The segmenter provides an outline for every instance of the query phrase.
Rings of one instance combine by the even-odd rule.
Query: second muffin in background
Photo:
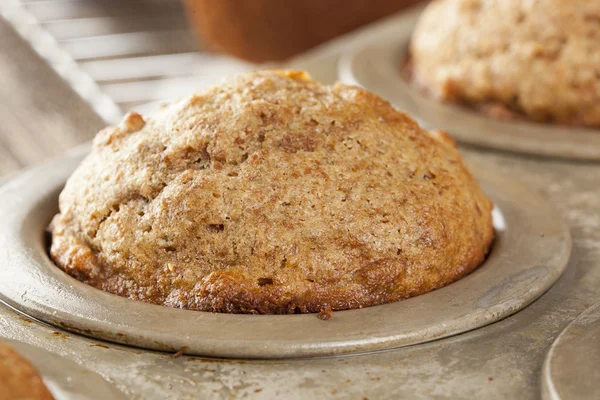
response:
[[[600,14],[600,2],[585,0],[434,0],[425,10],[414,32],[410,49],[412,77],[415,83],[431,95],[443,101],[460,103],[479,109],[493,117],[504,118],[524,118],[539,122],[600,127]]]

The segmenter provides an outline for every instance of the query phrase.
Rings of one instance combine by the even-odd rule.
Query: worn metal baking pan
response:
[[[468,276],[444,288],[411,299],[363,309],[335,312],[331,321],[322,321],[314,315],[248,315],[220,314],[174,309],[133,301],[92,288],[72,278],[56,267],[47,256],[43,230],[57,210],[57,197],[65,181],[84,155],[80,152],[31,170],[4,185],[0,191],[3,202],[0,212],[0,230],[0,299],[26,314],[57,326],[98,338],[158,350],[176,351],[182,349],[189,354],[209,356],[248,358],[271,358],[321,356],[380,350],[426,342],[478,328],[503,318],[526,306],[541,295],[558,279],[568,262],[571,246],[569,230],[560,218],[554,218],[554,209],[525,186],[481,166],[476,166],[474,170],[484,189],[496,204],[494,219],[497,235],[491,254],[480,268]]]

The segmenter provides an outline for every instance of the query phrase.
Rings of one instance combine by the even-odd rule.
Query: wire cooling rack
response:
[[[204,52],[188,26],[182,4],[178,1],[142,0],[1,0],[0,13],[17,31],[74,89],[108,123],[117,123],[125,111],[147,103],[177,98],[218,80],[224,75],[251,69],[252,65],[224,56]]]
[[[207,85],[217,82],[225,76],[261,67],[292,68],[306,69],[319,81],[330,84],[338,79],[337,62],[340,54],[382,38],[401,34],[408,20],[421,12],[421,4],[343,35],[282,63],[254,65],[226,56],[208,52],[194,36],[187,22],[184,7],[178,0],[0,0],[0,13],[32,47],[39,53],[108,124],[118,123],[126,110],[135,109],[142,112],[151,111],[152,107],[146,105],[167,101],[184,96]]]

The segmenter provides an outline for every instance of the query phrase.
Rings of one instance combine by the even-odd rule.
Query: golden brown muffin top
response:
[[[600,126],[600,2],[585,0],[436,0],[431,3],[424,12],[414,32],[411,48],[414,78],[418,84],[440,99],[478,105],[482,104],[501,105],[506,109],[536,121],[593,126]]]
[[[384,100],[360,88],[339,84],[324,87],[301,72],[259,71],[236,76],[222,84],[168,106],[149,119],[130,113],[119,126],[105,129],[95,139],[92,152],[70,178],[60,196],[60,212],[51,225],[53,236],[51,255],[66,272],[91,285],[127,297],[175,307],[226,312],[289,313],[362,307],[401,299],[440,287],[470,272],[482,262],[492,239],[491,204],[467,169],[452,142],[445,135],[428,133]]]
[[[7,344],[0,342],[0,400],[53,400],[53,397],[45,386],[41,377],[29,362]]]

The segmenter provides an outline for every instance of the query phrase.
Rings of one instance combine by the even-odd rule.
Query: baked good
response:
[[[60,212],[51,222],[51,256],[63,270],[85,283],[125,297],[178,308],[230,313],[298,313],[357,308],[389,302],[424,293],[448,284],[469,273],[483,261],[494,235],[490,202],[467,169],[453,143],[445,134],[424,132],[414,121],[375,95],[357,87],[338,84],[330,87],[319,84],[302,72],[259,71],[238,75],[215,87],[172,104],[148,119],[130,112],[119,126],[105,129],[96,136],[93,150],[69,179],[59,198]]]
[[[319,44],[358,27],[417,3],[420,0],[311,0],[293,1],[283,0],[185,0],[190,22],[200,38],[204,46],[254,62],[284,60]]]
[[[415,29],[410,47],[413,78],[418,85],[440,100],[461,103],[488,111],[494,116],[524,118],[543,123],[569,124],[596,127],[600,125],[600,2],[585,0],[539,0],[535,1],[507,0],[436,0],[427,6]]]
[[[44,384],[40,375],[28,361],[8,345],[0,341],[0,400],[52,400],[53,397]]]

